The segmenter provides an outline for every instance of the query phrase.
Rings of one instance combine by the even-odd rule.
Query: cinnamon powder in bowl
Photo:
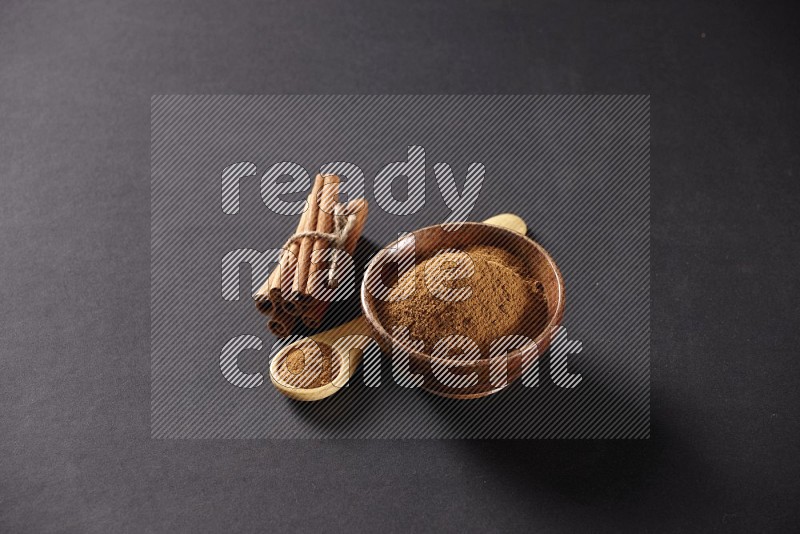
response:
[[[462,399],[481,397],[502,390],[521,376],[525,366],[546,351],[563,316],[564,304],[564,284],[559,269],[548,253],[531,239],[509,230],[483,223],[463,223],[456,229],[436,225],[416,231],[382,249],[367,267],[362,286],[362,305],[367,319],[383,349],[392,359],[407,358],[410,372],[423,377],[422,388],[438,395]],[[511,345],[505,342],[510,338],[516,339]]]
[[[507,251],[493,246],[467,246],[461,250],[444,250],[418,264],[403,275],[391,290],[386,301],[378,301],[377,314],[382,324],[407,327],[412,338],[422,340],[426,352],[432,354],[440,340],[453,335],[464,336],[474,341],[483,357],[489,358],[492,342],[504,335],[524,335],[534,340],[544,327],[547,319],[547,306],[543,285],[528,272],[522,262]],[[444,348],[444,356],[452,356],[458,347]]]

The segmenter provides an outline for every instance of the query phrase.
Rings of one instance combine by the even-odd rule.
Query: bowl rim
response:
[[[380,337],[387,339],[409,354],[422,359],[447,365],[457,365],[476,364],[480,362],[490,362],[529,350],[531,344],[524,345],[504,354],[493,357],[470,360],[438,357],[417,351],[401,342],[387,332],[379,320],[375,311],[370,306],[367,286],[370,279],[375,276],[372,272],[379,258],[404,239],[408,239],[408,233],[383,247],[368,263],[362,280],[360,297],[362,310],[367,321]],[[554,312],[541,332],[532,342],[536,347],[536,352],[532,357],[537,358],[543,354],[549,346],[552,333],[561,324],[565,306],[565,290],[563,277],[554,259],[540,244],[527,236],[499,226],[478,222],[460,222],[459,230],[465,226],[482,227],[489,227],[494,231],[504,232],[514,239],[519,239],[536,249],[546,260],[550,269],[555,273],[557,284],[557,300]],[[409,234],[428,231],[438,228],[444,229],[447,224],[435,224],[415,230]]]

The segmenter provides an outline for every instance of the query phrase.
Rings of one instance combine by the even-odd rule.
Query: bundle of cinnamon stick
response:
[[[319,298],[341,274],[339,268],[343,262],[337,261],[336,254],[347,254],[352,256],[366,221],[368,207],[365,199],[355,199],[344,205],[339,204],[339,192],[341,181],[337,175],[316,175],[308,200],[307,209],[302,213],[295,233],[286,246],[278,264],[255,296],[257,308],[264,314],[269,316],[268,327],[277,337],[285,337],[291,333],[299,321],[308,328],[315,329],[319,327],[330,304],[329,299]],[[339,247],[339,252],[328,252]]]

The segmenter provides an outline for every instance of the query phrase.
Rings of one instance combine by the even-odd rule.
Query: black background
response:
[[[0,432],[0,530],[12,532],[66,531],[381,530],[423,529],[469,530],[792,531],[798,524],[797,297],[798,114],[796,17],[788,8],[728,3],[706,4],[463,2],[130,2],[5,2],[0,3],[0,199],[0,299],[3,303]],[[162,441],[149,438],[149,105],[151,95],[175,93],[651,93],[652,178],[652,439],[645,441]]]

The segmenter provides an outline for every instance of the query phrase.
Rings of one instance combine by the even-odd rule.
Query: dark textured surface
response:
[[[795,14],[778,7],[647,6],[641,3],[513,4],[495,2],[379,3],[130,3],[4,2],[0,6],[0,153],[2,184],[0,286],[3,308],[0,384],[0,530],[11,532],[73,531],[368,530],[397,531],[408,527],[471,530],[792,531],[798,524],[797,298],[798,113]],[[149,101],[153,93],[648,93],[652,94],[652,440],[637,442],[154,441],[149,438]]]
[[[649,150],[648,97],[636,96],[378,96],[282,96],[155,97],[152,127],[151,293],[152,437],[274,438],[279,437],[408,438],[641,438],[649,436]],[[241,268],[239,300],[225,300],[220,296],[221,259],[234,249],[280,247],[297,225],[297,217],[273,212],[264,205],[257,176],[240,180],[238,213],[229,216],[220,209],[221,170],[243,158],[254,161],[263,174],[273,162],[288,159],[312,170],[331,160],[356,161],[365,175],[363,192],[371,206],[361,245],[376,248],[393,242],[399,234],[447,220],[451,213],[442,199],[433,170],[435,161],[447,161],[460,181],[469,162],[480,161],[487,173],[478,199],[467,218],[480,221],[503,211],[523,214],[530,224],[530,233],[556,260],[566,283],[567,304],[562,324],[567,338],[581,344],[581,353],[568,356],[568,372],[581,374],[575,389],[560,387],[551,379],[558,342],[537,364],[537,387],[526,388],[520,380],[502,394],[468,403],[435,398],[390,378],[401,357],[383,358],[380,387],[367,387],[364,378],[375,361],[369,355],[348,388],[325,402],[301,405],[289,401],[268,383],[252,389],[234,387],[220,371],[222,347],[244,335],[262,341],[262,349],[239,352],[238,367],[247,373],[264,373],[276,342],[250,299],[251,269]],[[386,163],[407,158],[407,142],[425,147],[426,184],[416,212],[397,215],[381,209],[374,178]],[[360,306],[360,290],[333,306],[325,320],[335,327]]]

